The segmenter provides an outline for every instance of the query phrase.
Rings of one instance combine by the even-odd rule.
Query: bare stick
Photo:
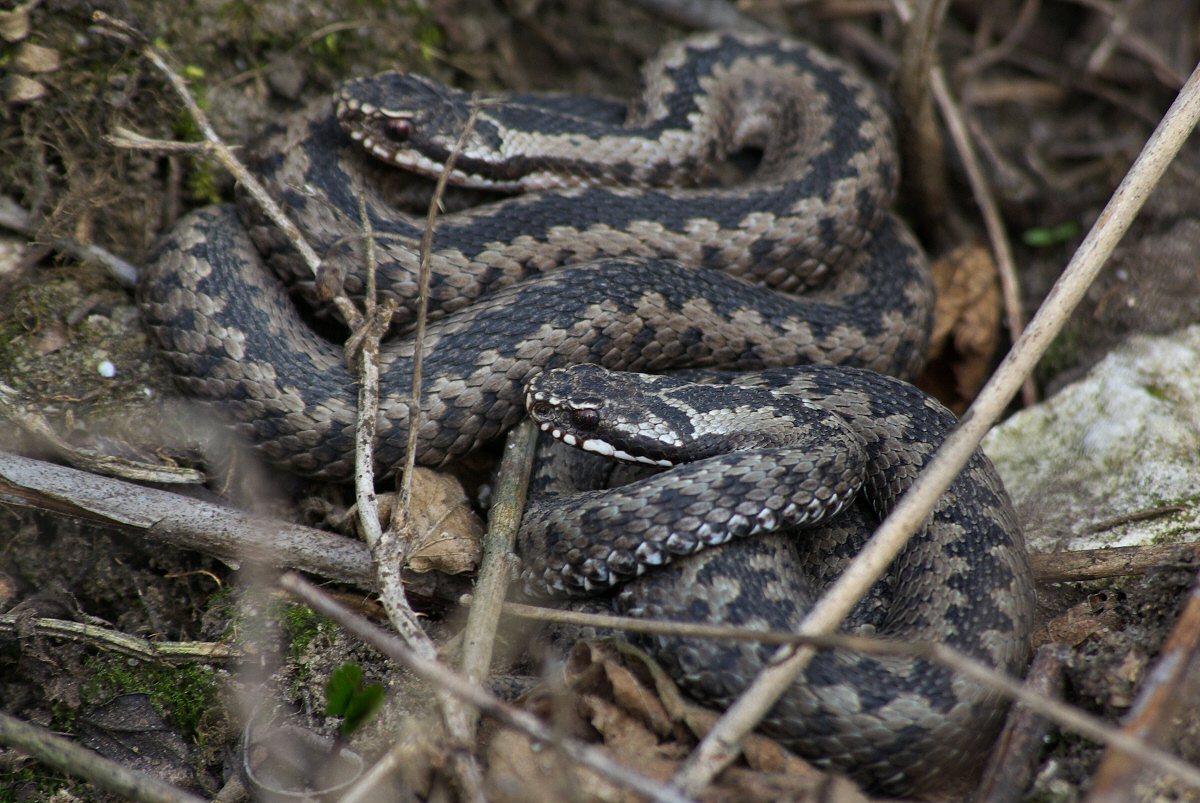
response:
[[[1198,65],[1039,310],[962,419],[915,482],[852,563],[814,606],[798,630],[807,634],[830,633],[907,542],[972,455],[982,439],[1065,322],[1200,118],[1200,69]],[[697,790],[737,756],[740,738],[754,727],[813,656],[811,648],[785,649],[789,655],[760,674],[754,685],[718,721],[674,781],[685,790]]]
[[[483,104],[475,101],[458,139],[447,158],[437,182],[430,203],[420,248],[418,305],[415,319],[412,391],[409,403],[408,430],[403,476],[397,507],[397,511],[402,517],[406,516],[411,502],[413,468],[415,461],[420,419],[424,343],[431,272],[431,255],[433,234],[439,207],[455,162],[475,124]]]
[[[38,726],[24,722],[0,710],[0,742],[32,756],[45,765],[84,779],[109,792],[140,803],[208,803],[205,799],[173,786],[157,778],[128,768]]]
[[[906,27],[897,77],[897,87],[901,110],[900,141],[908,168],[905,179],[907,185],[912,187],[919,199],[917,206],[927,227],[935,231],[943,229],[949,194],[942,141],[929,98],[930,71],[935,61],[937,34],[949,4],[947,0],[916,0],[916,10],[906,22]]]
[[[93,12],[93,19],[101,33],[120,39],[133,46],[165,76],[207,142],[211,144],[211,154],[238,182],[254,199],[264,213],[286,236],[316,277],[321,260],[292,221],[282,211],[254,176],[236,157],[215,131],[206,116],[188,90],[186,82],[169,67],[154,47],[141,32],[101,12]],[[333,301],[342,317],[353,330],[361,326],[361,317],[354,304],[341,292]]]
[[[227,644],[212,642],[152,642],[117,631],[82,623],[57,619],[39,618],[29,620],[17,615],[0,615],[0,633],[12,635],[22,632],[22,628],[30,625],[39,636],[63,639],[82,643],[99,649],[144,661],[175,663],[200,662],[222,662],[232,660],[235,651]]]
[[[489,674],[495,636],[507,591],[516,563],[514,546],[524,506],[536,440],[536,430],[528,418],[509,433],[499,472],[494,504],[490,512],[488,530],[482,541],[482,557],[474,594],[463,635],[461,671],[471,682],[481,682]]]
[[[351,338],[359,343],[358,363],[360,376],[356,438],[356,500],[365,538],[375,559],[381,601],[393,625],[415,652],[430,660],[437,661],[437,648],[422,627],[405,594],[401,575],[410,539],[398,538],[394,526],[385,533],[381,528],[375,491],[374,444],[378,417],[380,340],[388,328],[395,305],[390,301],[382,306],[376,303],[376,268],[374,235],[363,195],[359,192],[358,203],[362,231],[366,244],[366,269],[365,324],[362,331]],[[438,698],[447,728],[460,749],[454,749],[451,764],[458,784],[467,798],[480,803],[484,801],[482,772],[468,747],[474,743],[472,722],[458,699],[439,689]],[[422,286],[422,299],[427,298],[428,287]]]
[[[65,238],[50,238],[45,242],[56,250],[67,253],[81,262],[95,261],[106,267],[116,281],[126,287],[136,287],[138,272],[136,267],[106,250],[94,245],[83,245],[73,240]],[[34,239],[38,238],[38,228],[31,220],[28,212],[7,196],[0,196],[0,226]]]
[[[0,451],[0,502],[37,509],[91,522],[213,556],[236,568],[244,561],[305,571],[370,590],[375,584],[369,552],[361,542],[320,530],[261,517],[169,492],[137,485]]]
[[[952,96],[941,66],[934,66],[931,77],[932,91],[965,169],[974,197],[982,215],[995,258],[1001,286],[1006,318],[1011,340],[1015,342],[1024,327],[1016,269],[1008,239],[998,207],[980,165],[964,120]],[[1037,403],[1037,392],[1032,377],[1026,376],[1022,383],[1022,402],[1026,407]]]
[[[1060,553],[1031,555],[1030,560],[1035,579],[1039,583],[1077,582],[1124,576],[1140,575],[1165,562],[1193,556],[1200,550],[1200,543],[1121,547]]]
[[[201,484],[206,480],[202,473],[192,469],[141,462],[104,454],[75,446],[61,438],[45,418],[30,408],[17,390],[0,381],[0,420],[6,419],[43,440],[64,460],[73,466],[94,473],[137,481],[167,484]]]
[[[687,803],[688,797],[622,766],[601,750],[554,731],[531,714],[502,702],[477,684],[459,676],[439,663],[420,656],[398,639],[358,616],[297,575],[290,573],[280,579],[280,585],[315,611],[331,618],[346,630],[374,647],[421,678],[456,695],[503,724],[563,751],[568,756],[613,782],[665,803]]]

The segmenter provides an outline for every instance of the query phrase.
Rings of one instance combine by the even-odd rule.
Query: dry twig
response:
[[[563,611],[509,603],[505,605],[505,612],[540,620],[674,637],[718,639],[788,645],[802,645],[811,649],[837,649],[867,654],[923,658],[969,677],[973,680],[1019,702],[1025,708],[1097,741],[1129,753],[1160,770],[1177,774],[1191,786],[1200,789],[1200,769],[1135,736],[1124,733],[1097,717],[1050,698],[1040,689],[1023,687],[1020,682],[984,664],[937,643],[893,641],[835,634],[800,634],[781,631],[755,631],[740,627],[654,620]]]
[[[44,728],[24,722],[0,710],[0,742],[32,756],[42,763],[76,777],[82,778],[118,796],[141,803],[208,803],[203,799],[152,776],[125,767]]]
[[[0,420],[8,420],[47,443],[63,460],[80,469],[102,475],[118,477],[135,481],[168,484],[202,484],[206,477],[200,472],[193,469],[134,461],[78,447],[62,439],[45,418],[30,408],[17,391],[0,381]]]
[[[106,651],[143,661],[174,663],[200,662],[224,662],[234,658],[234,650],[227,644],[215,642],[151,642],[131,635],[90,624],[56,619],[40,618],[29,620],[14,614],[0,615],[0,633],[11,635],[24,635],[28,627],[39,636],[75,641]]]
[[[73,240],[65,238],[51,238],[45,242],[53,248],[69,254],[82,263],[94,261],[104,265],[115,280],[123,286],[131,288],[136,286],[138,275],[137,268],[119,257],[96,245],[83,245]],[[36,241],[38,237],[38,227],[32,222],[30,214],[8,196],[0,196],[0,226],[24,235]]]
[[[993,194],[981,168],[963,118],[952,96],[943,71],[939,65],[932,68],[931,81],[933,94],[965,169],[974,197],[982,215],[995,259],[1001,286],[1006,318],[1011,340],[1015,342],[1024,327],[1016,268],[1001,215]],[[1022,381],[1022,401],[1026,407],[1037,403],[1037,392],[1032,377],[1028,376]]]
[[[461,671],[472,682],[482,682],[490,671],[493,644],[508,587],[517,562],[514,546],[523,511],[535,447],[537,430],[527,417],[508,436],[495,491],[495,500],[489,515],[489,527],[482,544],[482,558],[468,617],[463,633]]]
[[[0,451],[0,502],[52,512],[211,555],[236,568],[244,561],[308,572],[370,590],[375,582],[368,550],[360,542],[312,528],[276,521],[165,491],[137,485]]]
[[[401,573],[414,537],[408,513],[411,503],[412,479],[420,417],[422,355],[429,290],[429,255],[437,210],[456,157],[472,127],[477,113],[474,109],[444,166],[432,199],[421,249],[421,264],[413,365],[412,396],[409,402],[408,439],[401,494],[388,531],[381,531],[375,492],[374,450],[379,398],[379,345],[390,323],[396,305],[390,298],[383,306],[376,303],[375,239],[362,193],[358,197],[360,220],[366,244],[366,286],[364,331],[351,340],[360,340],[358,420],[356,431],[356,491],[360,520],[376,564],[381,600],[390,620],[413,650],[425,659],[437,662],[437,648],[421,626],[405,595]],[[474,721],[457,698],[438,688],[437,694],[449,734],[457,744],[452,756],[452,765],[464,796],[478,803],[485,802],[482,772],[474,756]]]
[[[185,81],[172,69],[139,31],[97,10],[92,16],[100,32],[134,47],[163,74],[178,96],[209,146],[209,152],[227,170],[231,173],[267,216],[286,236],[316,277],[322,261],[292,221],[282,211],[254,176],[237,158],[212,127],[206,116],[188,90]],[[332,301],[346,322],[354,329],[361,325],[361,317],[353,304],[343,293]],[[133,147],[154,149],[162,146],[156,141],[138,137],[141,142]],[[168,149],[174,148],[173,144],[165,144]]]

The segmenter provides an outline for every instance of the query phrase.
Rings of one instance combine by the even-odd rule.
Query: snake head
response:
[[[334,98],[336,116],[346,134],[373,156],[388,164],[432,178],[438,178],[467,125],[473,102],[469,93],[447,87],[424,76],[393,71],[346,82],[339,87]],[[487,120],[477,119],[456,155],[456,168],[450,177],[457,186],[490,189],[506,189],[490,172],[485,155],[498,152],[500,144],[493,126]]]
[[[695,385],[670,377],[611,371],[595,365],[577,365],[547,371],[530,381],[526,394],[527,410],[540,429],[569,445],[623,462],[668,467],[711,455],[703,443],[710,435],[698,431],[687,407],[679,403],[679,395]]]
[[[526,410],[541,430],[572,446],[624,462],[669,467],[735,451],[789,447],[800,439],[812,437],[828,440],[857,438],[840,416],[796,394],[776,392],[768,388],[721,385],[700,385],[673,377],[611,371],[595,365],[577,365],[548,371],[531,379],[526,392]]]
[[[668,378],[615,372],[593,365],[577,365],[548,371],[530,381],[526,394],[527,411],[541,430],[572,446],[625,462],[667,467],[677,464],[670,447],[679,443],[677,438],[669,436],[664,440],[646,422],[654,420],[652,394],[655,381]]]

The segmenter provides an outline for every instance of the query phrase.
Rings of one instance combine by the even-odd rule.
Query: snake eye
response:
[[[411,138],[414,132],[414,128],[412,120],[405,118],[399,118],[395,119],[389,119],[384,125],[384,131],[390,140],[397,142],[405,142]]]
[[[574,424],[579,430],[588,431],[596,429],[600,422],[600,415],[597,410],[589,408],[580,408],[572,411],[572,420]]]

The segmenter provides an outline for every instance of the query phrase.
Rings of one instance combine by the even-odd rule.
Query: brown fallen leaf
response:
[[[438,571],[447,574],[456,574],[474,571],[480,559],[480,539],[484,530],[483,523],[471,508],[466,493],[456,477],[421,467],[415,467],[413,481],[411,519],[416,532],[415,542],[410,550],[406,567],[417,572]],[[378,496],[381,522],[386,528],[396,501],[396,494],[382,494]]]
[[[990,372],[992,358],[998,343],[1001,319],[1001,298],[995,266],[989,251],[979,245],[962,246],[931,265],[937,296],[934,327],[928,351],[929,365],[918,384],[935,394],[957,412],[961,412],[974,397]]]

